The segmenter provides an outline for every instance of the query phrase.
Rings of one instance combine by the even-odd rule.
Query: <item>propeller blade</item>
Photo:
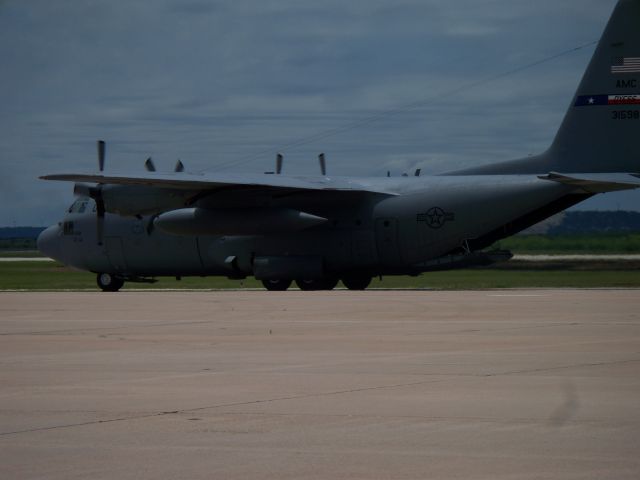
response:
[[[283,163],[283,155],[279,153],[277,154],[276,163],[276,174],[281,174]]]
[[[156,170],[155,166],[150,156],[145,162],[145,164],[144,165],[146,170],[150,172],[155,172]]]
[[[179,158],[174,168],[174,172],[183,172],[184,170],[184,166],[180,159]]]
[[[324,176],[326,176],[326,169],[325,154],[323,153],[321,153],[318,158],[319,159],[321,174]]]
[[[97,245],[101,246],[103,245],[104,229],[104,216],[97,216],[96,232],[97,236]]]
[[[104,225],[105,209],[104,200],[102,196],[102,190],[101,186],[97,186],[92,192],[92,196],[96,203],[96,218],[97,222],[96,226],[97,244],[101,246],[103,243],[104,229]]]
[[[149,219],[146,230],[148,236],[150,236],[153,232],[155,228],[154,222],[158,216],[157,214],[152,216]]]
[[[97,140],[98,158],[98,162],[99,170],[100,172],[104,171],[105,157],[105,142],[101,140]]]

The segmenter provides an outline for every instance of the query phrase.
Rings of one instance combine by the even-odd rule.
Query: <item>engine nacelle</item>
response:
[[[157,228],[171,234],[182,235],[256,235],[294,232],[324,223],[327,219],[293,209],[285,208],[258,208],[224,209],[184,208],[163,213],[156,218],[154,223]]]

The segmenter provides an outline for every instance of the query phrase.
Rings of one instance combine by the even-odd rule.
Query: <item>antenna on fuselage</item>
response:
[[[276,159],[276,174],[281,174],[282,169],[283,165],[283,155],[279,153],[278,152]]]
[[[153,162],[151,157],[148,157],[144,165],[146,170],[150,172],[155,172],[156,170],[155,164]]]
[[[184,166],[180,159],[178,159],[176,164],[174,168],[174,172],[179,173],[184,171]]]

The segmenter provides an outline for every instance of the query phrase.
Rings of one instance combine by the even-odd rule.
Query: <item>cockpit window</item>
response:
[[[68,212],[69,213],[84,213],[87,207],[88,201],[87,199],[78,199],[69,207]]]

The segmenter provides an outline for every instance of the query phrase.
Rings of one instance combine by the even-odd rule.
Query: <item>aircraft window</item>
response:
[[[87,200],[81,200],[79,199],[74,202],[68,209],[68,213],[82,213],[85,211],[87,202],[85,201]]]
[[[63,223],[63,234],[66,235],[73,235],[74,233],[74,223],[72,222],[67,221]]]

